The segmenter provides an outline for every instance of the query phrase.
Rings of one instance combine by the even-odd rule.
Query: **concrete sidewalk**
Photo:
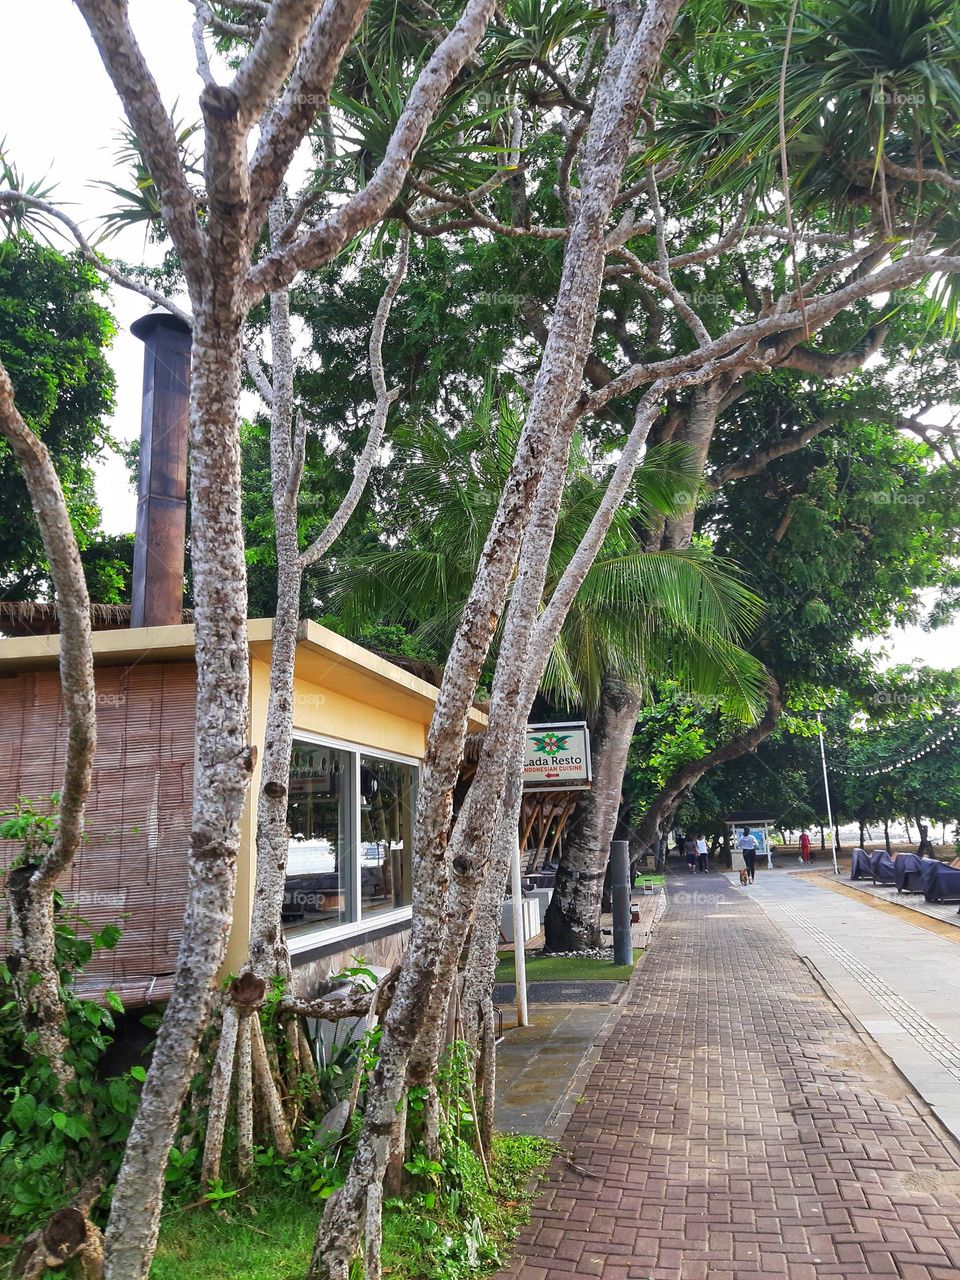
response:
[[[746,891],[786,933],[799,955],[809,959],[847,1008],[907,1077],[952,1133],[960,1140],[960,935],[955,943],[911,922],[908,910],[896,916],[830,891],[825,885],[776,873],[759,876],[754,886]]]
[[[960,1149],[912,1089],[838,1008],[771,917],[788,913],[772,899],[786,897],[775,872],[745,892],[718,876],[708,883],[674,880],[669,886],[670,906],[563,1136],[570,1158],[557,1158],[505,1276],[520,1280],[561,1280],[592,1275],[608,1280],[742,1280],[750,1276],[790,1280],[850,1280],[865,1276],[899,1276],[903,1280],[960,1280]],[[816,889],[812,926],[823,926],[820,900],[835,896]],[[750,893],[769,897],[763,908]]]

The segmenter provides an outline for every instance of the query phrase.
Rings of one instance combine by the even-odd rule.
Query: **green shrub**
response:
[[[36,1052],[37,1032],[24,1029],[16,1001],[11,972],[7,962],[0,962],[0,1187],[0,1232],[20,1236],[43,1222],[97,1174],[109,1185],[119,1165],[145,1071],[139,1065],[117,1076],[102,1078],[98,1069],[115,1031],[114,1014],[124,1010],[117,994],[107,991],[103,1004],[79,998],[74,984],[96,951],[116,947],[121,930],[111,925],[84,939],[78,931],[90,926],[78,916],[67,913],[57,894],[55,933],[56,956],[66,1014],[67,1059],[76,1076],[68,1097],[62,1098],[56,1076],[47,1061]]]

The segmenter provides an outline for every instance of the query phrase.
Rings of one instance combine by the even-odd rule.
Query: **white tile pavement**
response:
[[[865,1030],[891,1059],[954,1135],[960,1140],[960,945],[909,922],[788,873],[762,871],[755,885],[742,890],[783,930],[799,955],[807,958]]]

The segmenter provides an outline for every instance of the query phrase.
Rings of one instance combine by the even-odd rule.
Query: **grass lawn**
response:
[[[634,965],[616,966],[611,961],[592,957],[555,957],[528,954],[526,962],[527,981],[626,981],[631,976]],[[507,983],[515,981],[514,957],[512,952],[500,958],[496,971],[496,981]]]
[[[255,1196],[248,1199],[224,1202],[220,1209],[204,1208],[169,1212],[163,1220],[158,1247],[151,1273],[152,1280],[221,1280],[242,1275],[248,1280],[302,1280],[307,1268],[322,1206],[315,1197],[287,1189]]]
[[[389,1201],[384,1213],[382,1258],[384,1280],[455,1280],[499,1270],[509,1251],[507,1247],[530,1217],[528,1183],[531,1173],[548,1163],[555,1147],[545,1139],[527,1136],[497,1136],[492,1170],[494,1194],[479,1187],[476,1173],[472,1174],[473,1190],[468,1199],[465,1191],[455,1194],[464,1202],[458,1206],[438,1202],[428,1209],[421,1195],[401,1204]],[[306,1272],[323,1203],[305,1187],[288,1186],[222,1201],[219,1207],[166,1212],[149,1280],[292,1280],[301,1280]]]
[[[651,884],[656,887],[664,886],[664,874],[661,872],[646,872],[641,870],[635,878],[633,887],[638,888],[645,884]]]

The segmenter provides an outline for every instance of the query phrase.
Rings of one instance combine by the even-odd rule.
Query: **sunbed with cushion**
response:
[[[855,849],[852,854],[851,867],[851,880],[868,879],[873,879],[873,872],[870,860],[870,856],[863,849]]]
[[[920,892],[924,888],[922,874],[925,864],[923,859],[914,854],[899,854],[894,858],[896,884],[898,892]]]
[[[881,850],[870,855],[870,862],[874,883],[892,885],[896,884],[895,863],[886,850]]]

